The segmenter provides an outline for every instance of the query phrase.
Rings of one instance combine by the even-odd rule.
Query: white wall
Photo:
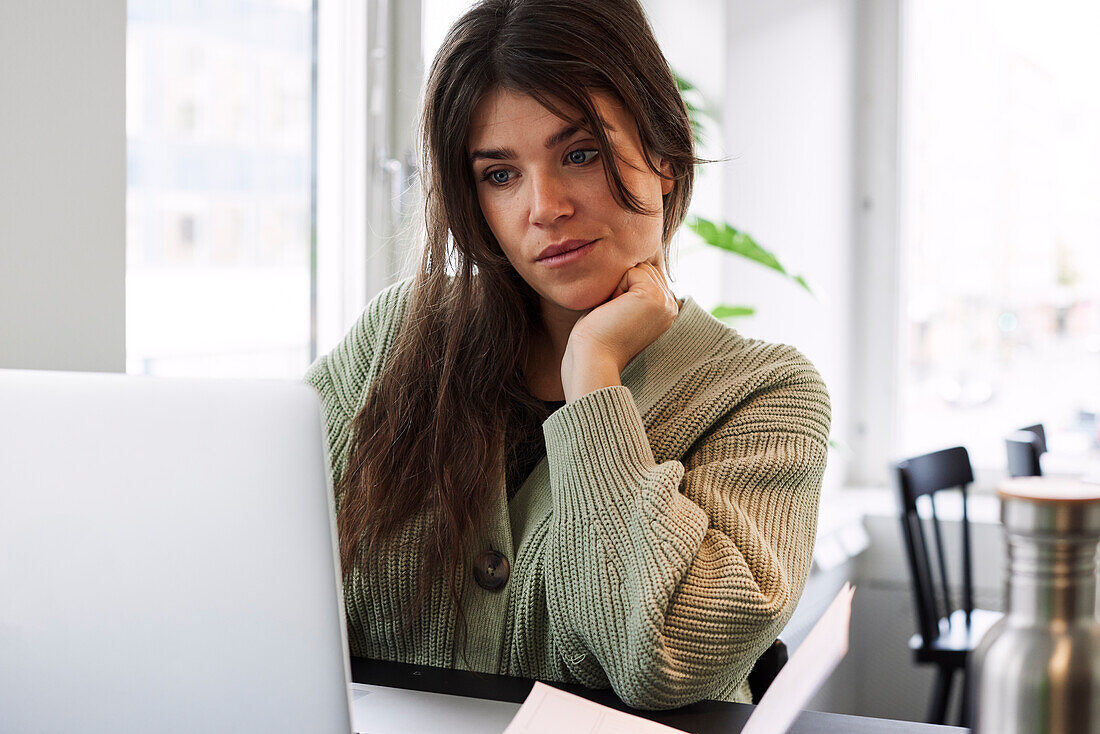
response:
[[[725,259],[726,302],[755,306],[758,313],[739,327],[746,335],[795,345],[815,363],[829,387],[833,405],[833,436],[844,442],[850,418],[850,353],[856,147],[854,135],[857,31],[856,0],[731,0],[727,7],[727,62],[724,107],[726,148],[731,160],[726,165],[726,215],[731,224],[753,236],[791,271],[805,275],[817,296],[812,296],[778,274],[737,258]],[[833,451],[825,488],[833,488],[844,482],[846,455]]]
[[[39,0],[24,2],[6,0],[0,4],[0,368],[123,371],[125,364],[124,280],[125,272],[125,0]]]
[[[643,0],[643,5],[659,44],[672,69],[698,87],[707,105],[721,112],[726,76],[726,0]],[[690,296],[708,310],[721,302],[723,262],[727,256],[698,242],[694,236],[682,230],[673,238],[671,271],[674,291],[678,296]],[[697,167],[691,210],[692,214],[715,220],[724,219],[725,200],[722,164],[712,163]],[[720,159],[724,153],[721,128],[706,127],[702,141],[697,141],[696,156],[708,160]]]

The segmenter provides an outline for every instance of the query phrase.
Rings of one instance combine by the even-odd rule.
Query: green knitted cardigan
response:
[[[455,578],[467,624],[462,625],[442,578],[433,587],[424,606],[412,619],[402,619],[403,604],[415,594],[419,568],[416,540],[426,527],[423,517],[412,518],[382,552],[365,558],[344,587],[351,655],[612,688],[628,706],[653,709],[675,707],[703,699],[749,700],[747,676],[755,660],[780,632],[796,606],[810,568],[830,424],[830,402],[823,382],[811,363],[794,348],[747,339],[709,315],[689,297],[671,327],[629,363],[621,375],[622,385],[598,389],[555,411],[543,424],[547,454],[508,503],[502,479],[486,526],[478,530],[474,552]],[[346,469],[351,424],[393,344],[409,300],[411,281],[403,281],[378,294],[342,342],[310,367],[305,379],[320,393],[334,480]],[[504,588],[489,592],[474,582],[471,569],[476,556],[492,548],[511,560],[511,575]]]

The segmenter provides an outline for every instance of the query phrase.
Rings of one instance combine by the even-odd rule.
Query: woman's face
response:
[[[528,95],[499,89],[486,96],[474,111],[468,145],[480,205],[486,221],[513,267],[542,298],[543,306],[582,312],[606,302],[627,270],[645,260],[663,268],[662,230],[663,226],[662,195],[670,192],[674,183],[653,173],[647,166],[634,118],[610,96],[595,93],[592,99],[606,125],[606,133],[619,158],[619,168],[626,187],[652,215],[642,215],[623,208],[613,198],[593,135],[559,118]],[[668,165],[661,161],[660,167],[667,175]]]

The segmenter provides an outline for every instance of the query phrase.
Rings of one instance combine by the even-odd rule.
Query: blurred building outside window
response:
[[[1052,451],[1083,454],[1097,447],[1096,411],[1100,408],[1100,166],[1100,88],[1095,79],[1100,53],[1090,32],[1100,24],[1100,8],[1094,4],[1060,0],[1040,6],[1024,1],[955,3],[933,0],[905,4],[902,121],[902,321],[898,455],[912,455],[954,445],[966,445],[976,466],[992,470],[1005,467],[1004,434],[1027,424],[1044,423]]]
[[[174,2],[170,0],[130,0],[127,11],[127,373],[156,375],[300,377],[311,357],[311,168],[313,32],[313,0],[239,0],[232,2]]]

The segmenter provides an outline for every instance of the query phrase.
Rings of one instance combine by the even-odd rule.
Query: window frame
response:
[[[317,13],[316,138],[316,205],[314,258],[315,313],[314,358],[329,351],[349,331],[372,296],[411,271],[409,243],[416,231],[410,226],[417,199],[415,148],[415,128],[423,70],[420,55],[421,31],[421,5],[419,1],[381,0],[313,0]]]

